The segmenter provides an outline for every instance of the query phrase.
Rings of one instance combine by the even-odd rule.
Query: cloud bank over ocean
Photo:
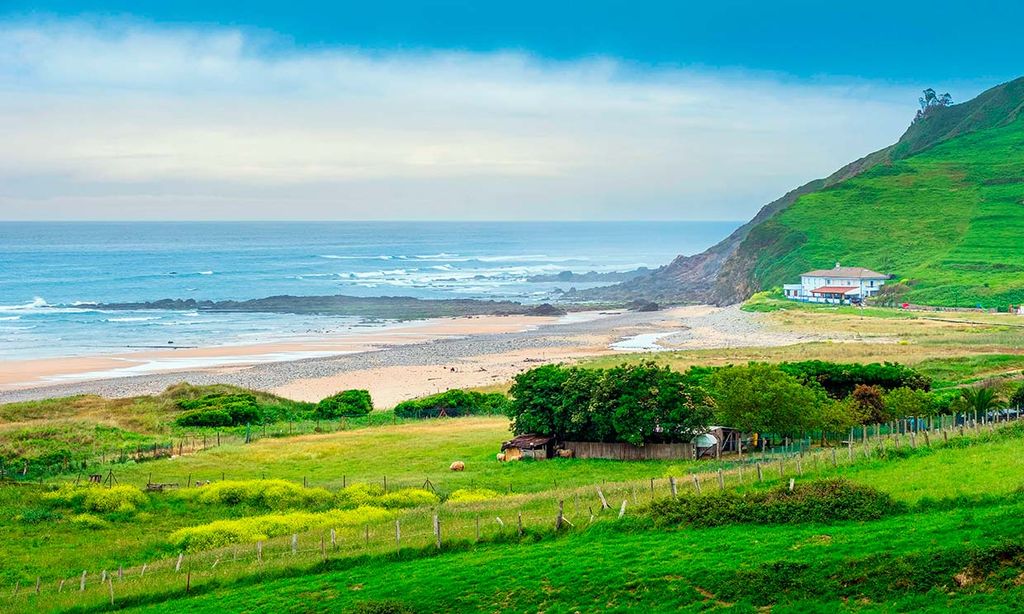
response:
[[[917,85],[827,79],[797,80],[778,75],[694,67],[636,65],[605,57],[553,62],[524,52],[472,53],[432,49],[383,51],[340,47],[303,48],[266,32],[216,27],[165,27],[137,21],[25,20],[0,24],[0,219],[428,219],[742,219],[784,191],[893,141],[912,117]]]

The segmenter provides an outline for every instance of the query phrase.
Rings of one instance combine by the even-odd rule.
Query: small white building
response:
[[[800,284],[787,284],[782,288],[787,299],[809,302],[841,304],[859,303],[865,299],[874,296],[890,276],[860,267],[843,267],[837,262],[834,268],[815,270],[802,274]]]

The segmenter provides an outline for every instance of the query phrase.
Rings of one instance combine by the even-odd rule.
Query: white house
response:
[[[801,284],[784,284],[783,291],[786,298],[800,301],[837,304],[858,303],[867,298],[874,296],[890,276],[860,267],[843,267],[837,262],[834,268],[810,271],[801,275]]]

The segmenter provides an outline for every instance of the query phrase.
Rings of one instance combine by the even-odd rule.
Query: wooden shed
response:
[[[501,450],[506,461],[517,460],[523,458],[546,459],[551,457],[554,445],[554,437],[531,433],[521,435],[502,443]]]

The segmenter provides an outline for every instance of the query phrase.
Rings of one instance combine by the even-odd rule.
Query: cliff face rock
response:
[[[801,197],[837,186],[878,166],[908,158],[949,140],[977,131],[1012,124],[1024,111],[1024,77],[991,89],[963,104],[931,109],[923,118],[911,124],[897,143],[850,163],[826,178],[809,182],[763,207],[752,220],[709,249],[693,256],[679,256],[669,264],[650,273],[617,285],[576,293],[571,298],[587,300],[620,300],[645,299],[668,303],[710,303],[720,305],[736,303],[763,289],[765,280],[759,275],[757,264],[767,258],[783,259],[808,239],[797,229],[789,228],[784,232],[777,232],[776,216],[797,202]]]

